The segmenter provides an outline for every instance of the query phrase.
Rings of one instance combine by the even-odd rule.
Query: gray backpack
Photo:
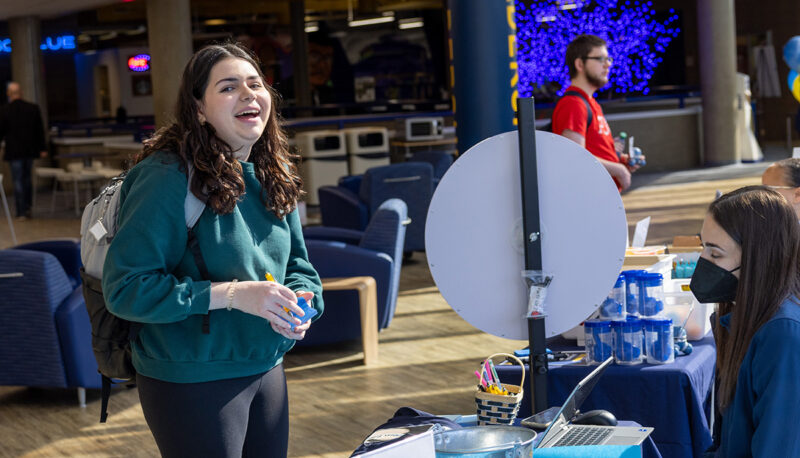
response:
[[[102,278],[102,269],[109,246],[117,231],[120,191],[126,175],[125,173],[113,178],[109,183],[85,208],[82,215],[80,232],[81,238],[81,259],[86,273],[97,278]],[[205,204],[196,197],[190,190],[187,183],[187,193],[184,206],[187,228],[193,228],[205,208]],[[191,183],[191,167],[188,182]]]
[[[106,421],[110,388],[113,380],[132,381],[135,377],[135,370],[132,364],[130,343],[138,334],[141,324],[122,319],[109,312],[106,306],[102,289],[102,271],[108,249],[118,229],[118,214],[120,203],[120,192],[126,173],[114,178],[85,208],[81,222],[81,258],[83,265],[80,272],[82,280],[83,293],[92,329],[92,347],[102,379],[101,424]],[[205,208],[205,204],[192,194],[187,186],[187,193],[184,206],[187,230],[189,234],[189,246],[202,273],[207,279],[207,270],[202,258],[193,228]],[[203,332],[208,333],[208,317],[206,314],[203,325]],[[192,170],[189,166],[189,183],[191,183]]]

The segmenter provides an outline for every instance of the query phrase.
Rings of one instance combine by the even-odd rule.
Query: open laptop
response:
[[[613,362],[613,357],[610,357],[579,382],[560,409],[544,433],[536,448],[544,448],[566,446],[591,445],[640,445],[654,429],[651,427],[635,427],[576,425],[569,423],[575,416],[579,407],[588,396],[604,371]]]

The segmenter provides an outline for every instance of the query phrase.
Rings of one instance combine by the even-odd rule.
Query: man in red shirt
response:
[[[570,72],[571,84],[567,89],[564,96],[557,103],[552,116],[552,131],[578,143],[595,156],[611,175],[620,191],[627,189],[631,183],[631,173],[639,167],[628,167],[626,157],[620,158],[617,154],[611,132],[600,105],[594,100],[594,93],[608,83],[609,70],[613,62],[608,53],[606,43],[601,37],[585,34],[577,37],[569,44],[566,53],[566,62]]]

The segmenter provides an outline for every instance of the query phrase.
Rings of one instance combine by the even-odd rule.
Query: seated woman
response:
[[[717,375],[720,381],[718,403],[722,414],[721,439],[717,456],[800,456],[800,391],[797,387],[800,371],[800,233],[796,214],[781,195],[763,186],[750,186],[726,194],[711,203],[701,231],[703,250],[690,284],[691,290],[702,303],[717,302],[719,319],[714,331],[717,347]]]
[[[789,158],[778,161],[769,166],[762,174],[762,184],[771,189],[775,190],[785,197],[792,207],[800,220],[800,158]]]

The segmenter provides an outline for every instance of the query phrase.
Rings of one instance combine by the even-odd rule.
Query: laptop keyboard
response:
[[[612,428],[595,427],[588,426],[582,426],[578,428],[573,427],[553,445],[554,447],[565,446],[594,445],[599,444],[612,434],[613,430]]]

